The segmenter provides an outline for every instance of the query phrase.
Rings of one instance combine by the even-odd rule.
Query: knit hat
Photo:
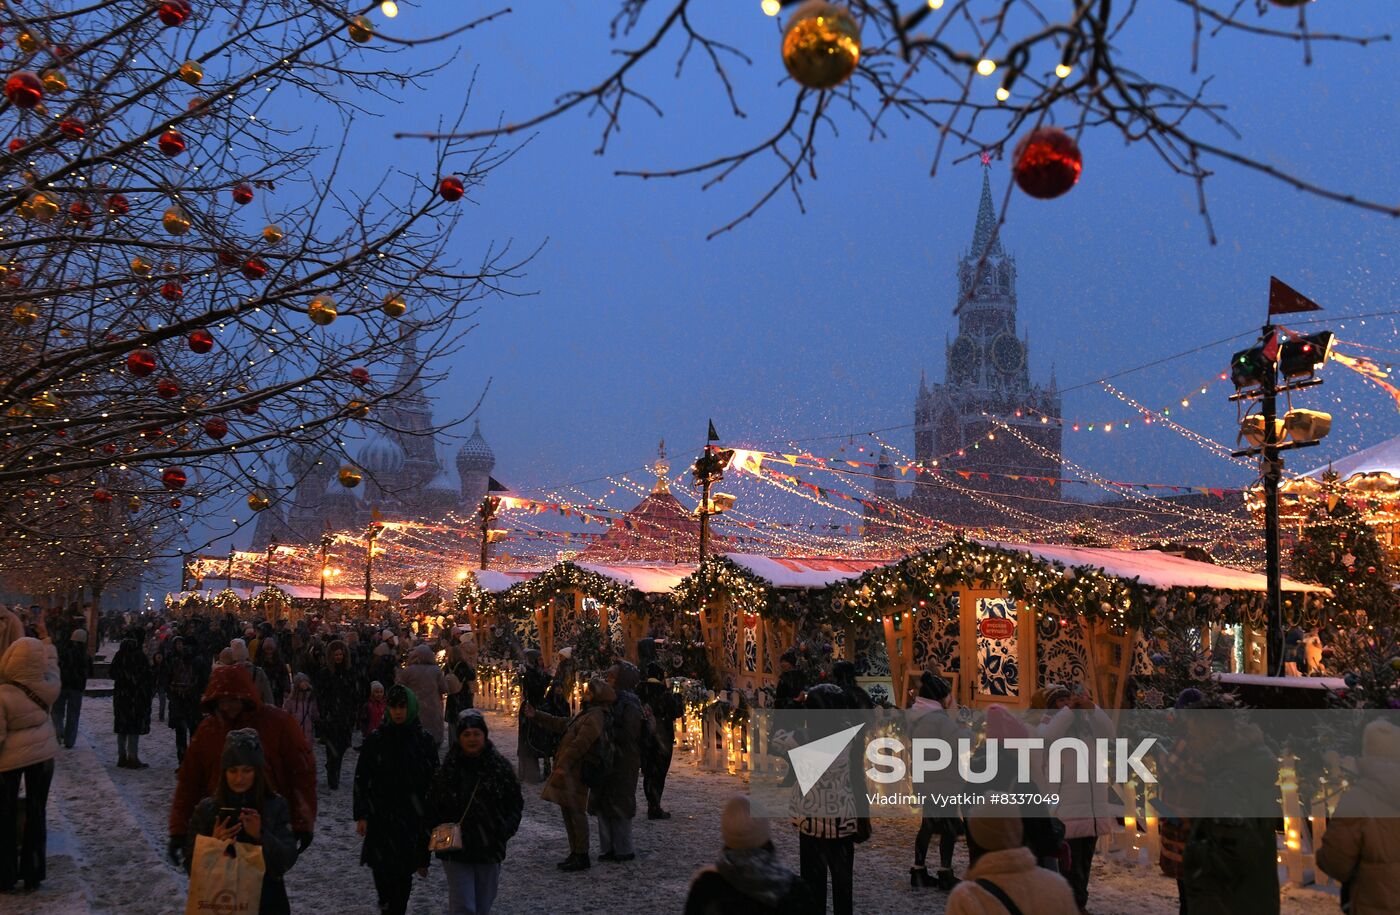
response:
[[[1031,708],[1040,709],[1049,709],[1055,701],[1071,695],[1070,690],[1061,684],[1050,683],[1035,692],[1031,699]]]
[[[263,768],[265,761],[263,749],[257,731],[251,728],[244,728],[230,731],[226,736],[221,758],[221,766],[224,770],[236,766],[251,766],[257,769]]]
[[[939,702],[943,702],[951,693],[951,686],[948,681],[929,670],[924,670],[921,675],[920,682],[920,693],[921,697]]]
[[[573,648],[570,646],[559,649],[556,653],[559,657],[567,660],[572,658]]]
[[[229,648],[231,652],[231,658],[233,663],[240,663],[249,659],[249,653],[247,645],[243,639],[235,638],[230,641]]]
[[[470,729],[480,730],[484,736],[489,736],[488,726],[483,714],[478,709],[470,708],[460,712],[454,725],[454,734],[459,735],[463,730]]]
[[[749,798],[742,796],[733,796],[725,803],[721,818],[721,834],[724,846],[729,849],[738,850],[746,850],[759,848],[769,843],[771,839],[768,819],[752,817]]]
[[[70,636],[70,641],[86,643],[89,634],[83,629],[74,629]]]
[[[534,663],[542,660],[542,655],[538,648],[529,648],[524,651],[524,658],[527,662]]]
[[[1400,760],[1400,727],[1386,720],[1378,719],[1368,724],[1363,733],[1363,757],[1367,759],[1386,760]]]
[[[1006,817],[970,817],[967,822],[971,839],[982,850],[990,852],[1018,848],[1022,843],[1024,834],[1021,818],[1014,816]]]
[[[1023,738],[1029,736],[1029,730],[1025,724],[1014,716],[1004,707],[995,704],[988,707],[986,715],[986,736],[990,739],[1005,740],[1009,738]]]
[[[796,651],[792,649],[788,649],[782,653],[779,660],[786,663],[796,666],[797,662],[797,655]]]
[[[382,683],[376,680],[371,682],[369,685],[369,690],[372,697],[377,690],[381,694],[385,693],[385,689]]]
[[[589,702],[610,704],[616,700],[617,694],[613,687],[600,677],[594,677],[585,685],[585,699]]]
[[[401,684],[395,684],[388,689],[386,707],[406,706],[408,710],[408,716],[405,723],[411,722],[417,718],[419,713],[419,705],[416,693]]]
[[[372,649],[373,656],[379,657],[388,656],[393,652],[386,642],[381,642]]]

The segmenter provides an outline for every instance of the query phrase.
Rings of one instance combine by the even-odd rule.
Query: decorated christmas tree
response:
[[[1330,472],[1324,478],[1324,493],[1303,529],[1293,555],[1293,574],[1298,578],[1324,585],[1332,590],[1333,596],[1327,603],[1328,616],[1342,626],[1388,623],[1393,621],[1397,603],[1389,583],[1390,577],[1385,556],[1374,531],[1358,511],[1341,498],[1336,475]]]

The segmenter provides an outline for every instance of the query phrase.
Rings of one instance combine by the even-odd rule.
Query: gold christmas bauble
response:
[[[132,272],[139,277],[145,277],[150,276],[153,271],[153,265],[148,261],[139,256],[132,258],[130,265]]]
[[[58,412],[62,405],[61,401],[54,395],[49,392],[45,392],[30,399],[30,405],[34,414],[40,416],[50,416]]]
[[[133,512],[138,511],[141,507],[141,501],[139,496],[133,495],[129,498],[127,505],[129,511]]]
[[[808,0],[795,11],[786,28],[782,46],[782,58],[789,73],[803,86],[814,89],[830,89],[844,82],[855,70],[860,58],[860,29],[851,13],[844,7],[821,0]]]
[[[278,226],[270,224],[263,229],[262,234],[264,240],[270,245],[275,245],[281,242],[284,237],[284,233]]]
[[[352,400],[347,403],[347,410],[353,418],[366,418],[369,414],[369,407],[365,402],[358,400]]]
[[[315,325],[326,326],[333,322],[338,315],[332,297],[324,296],[312,300],[308,307],[308,315]]]
[[[354,488],[358,486],[362,479],[361,473],[353,467],[347,466],[342,466],[339,471],[338,476],[340,484],[346,488]]]
[[[56,96],[61,95],[69,89],[65,74],[61,71],[54,69],[44,71],[41,76],[45,94]]]
[[[202,66],[198,61],[192,60],[186,60],[179,68],[177,72],[180,79],[184,82],[192,86],[200,84],[204,77],[204,71]]]
[[[33,219],[42,223],[48,223],[59,213],[60,205],[56,199],[42,192],[36,192],[27,201],[27,211]]]
[[[247,496],[247,503],[250,509],[256,512],[262,511],[268,508],[271,504],[270,499],[267,495],[259,491],[255,491]]]
[[[173,236],[181,236],[187,233],[191,226],[191,222],[188,216],[178,204],[174,204],[163,213],[162,224],[166,232]]]
[[[401,295],[395,294],[390,294],[385,297],[383,301],[382,308],[383,313],[389,317],[394,318],[400,317],[406,313],[407,307],[405,299]]]
[[[366,17],[361,15],[353,18],[348,25],[348,33],[351,40],[357,43],[367,43],[373,39],[373,23]]]
[[[34,35],[27,31],[21,31],[17,38],[17,42],[21,50],[27,53],[32,53],[40,49],[42,45],[41,41]]]
[[[14,321],[22,326],[27,327],[32,326],[37,320],[39,316],[31,303],[21,303],[13,308],[12,313],[12,317]]]

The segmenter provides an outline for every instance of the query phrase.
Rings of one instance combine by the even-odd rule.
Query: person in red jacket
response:
[[[286,799],[290,810],[291,825],[301,851],[311,844],[317,808],[315,756],[295,718],[282,709],[261,704],[250,673],[240,666],[220,667],[212,673],[201,702],[208,716],[199,724],[179,769],[169,820],[169,856],[178,867],[186,842],[185,832],[196,804],[215,794],[222,776],[221,758],[227,732],[250,727],[257,732],[264,750],[269,788]]]

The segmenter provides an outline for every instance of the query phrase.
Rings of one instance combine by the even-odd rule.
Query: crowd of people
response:
[[[448,913],[488,913],[495,901],[509,842],[520,826],[526,789],[560,808],[561,872],[634,861],[639,788],[650,821],[670,818],[663,802],[676,722],[686,712],[660,665],[617,661],[602,672],[588,672],[577,711],[568,699],[579,676],[566,647],[550,667],[535,649],[522,652],[516,760],[506,760],[490,740],[491,719],[473,706],[477,643],[468,629],[302,623],[108,616],[101,628],[120,644],[111,661],[113,725],[119,768],[145,769],[140,747],[156,719],[173,730],[179,764],[168,819],[170,861],[190,872],[192,896],[228,867],[228,849],[257,849],[256,882],[242,889],[263,913],[289,912],[285,878],[315,838],[318,790],[339,791],[347,751],[359,737],[351,778],[352,814],[382,913],[405,913],[415,882],[437,857],[446,880]],[[1022,808],[1020,816],[928,809],[914,840],[911,886],[942,890],[951,915],[1088,912],[1096,844],[1117,825],[1102,785],[1048,784],[1039,772],[1037,786],[1007,780],[1002,790],[1038,788],[1061,796],[1056,809]],[[47,795],[62,748],[73,748],[93,659],[83,617],[7,611],[0,615],[0,891],[37,889],[45,878]],[[799,846],[795,872],[772,843],[773,822],[754,816],[746,798],[735,797],[722,809],[719,860],[693,877],[685,913],[782,913],[853,912],[857,847],[873,834],[869,808],[822,801],[793,819]],[[1400,908],[1400,728],[1379,720],[1368,728],[1359,772],[1317,850],[1318,866],[1344,883],[1350,912],[1366,915]],[[1201,818],[1177,824],[1181,911],[1187,915],[1279,912],[1273,822]],[[1219,791],[1274,763],[1262,740],[1245,730],[1218,734],[1203,724],[1188,731],[1163,796],[1187,794],[1209,779]],[[986,737],[1110,737],[1113,723],[1080,687],[1051,685],[1036,692],[1028,719],[993,705],[987,713]],[[860,710],[875,706],[848,661],[838,661],[811,683],[791,653],[784,655],[774,704],[780,708]],[[927,670],[906,700],[914,737],[969,738],[949,683]],[[969,866],[960,879],[953,871],[958,842],[967,846]],[[1205,697],[1182,694],[1178,707],[1202,705]],[[323,744],[324,772],[317,773],[315,742]]]

